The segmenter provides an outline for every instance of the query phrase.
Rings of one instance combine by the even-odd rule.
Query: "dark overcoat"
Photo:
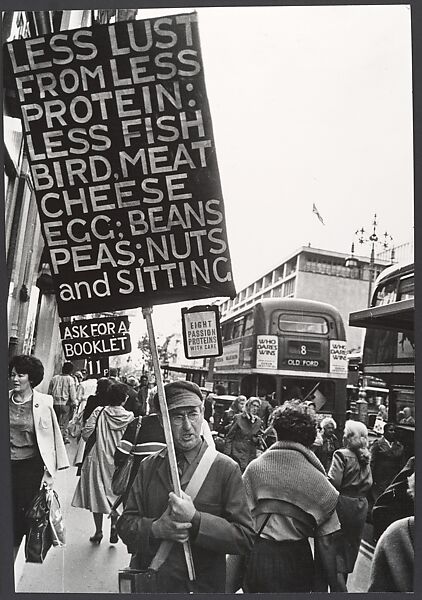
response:
[[[159,571],[158,580],[159,592],[225,592],[226,554],[246,554],[250,549],[254,535],[252,518],[248,507],[243,483],[238,465],[232,459],[218,452],[216,457],[203,484],[198,493],[194,502],[196,508],[200,515],[199,529],[196,536],[190,539],[196,575],[196,580],[192,587],[188,581],[187,571],[182,544],[174,543],[168,558]],[[125,509],[118,522],[119,535],[128,548],[129,552],[137,556],[136,567],[147,569],[161,542],[151,535],[152,522],[161,516],[167,506],[169,493],[172,489],[167,448],[143,461],[128,497]],[[192,474],[191,465],[181,478],[182,489],[186,488]]]

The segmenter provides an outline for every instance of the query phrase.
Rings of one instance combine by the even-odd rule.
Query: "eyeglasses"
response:
[[[173,424],[177,425],[181,425],[184,423],[184,419],[187,418],[192,423],[194,423],[198,421],[201,416],[201,412],[188,411],[190,412],[177,413],[179,414],[171,415],[170,413],[170,419]]]

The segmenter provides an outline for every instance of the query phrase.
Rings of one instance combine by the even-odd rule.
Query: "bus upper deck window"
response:
[[[328,324],[325,318],[321,316],[315,316],[311,315],[283,313],[279,315],[278,323],[278,327],[280,331],[299,333],[306,333],[323,335],[328,333]]]
[[[387,283],[379,287],[376,293],[375,306],[385,305],[386,304],[390,304],[396,301],[397,280]]]
[[[398,290],[397,299],[398,301],[402,300],[406,300],[414,298],[414,274],[404,277],[400,280]]]

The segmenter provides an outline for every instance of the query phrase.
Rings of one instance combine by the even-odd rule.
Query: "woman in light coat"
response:
[[[45,484],[51,488],[57,471],[68,467],[69,463],[66,450],[54,410],[52,396],[38,392],[34,388],[40,384],[44,375],[44,368],[40,360],[33,356],[25,355],[17,355],[12,358],[9,364],[9,375],[12,387],[9,396],[10,446],[12,472],[12,488],[14,543],[14,557],[16,555],[23,537],[27,534],[28,528],[26,513],[38,491]]]
[[[128,396],[128,387],[122,383],[113,383],[106,392],[105,402],[106,406],[98,406],[88,418],[82,431],[82,437],[86,441],[94,434],[95,442],[90,451],[85,455],[81,470],[81,475],[72,500],[72,506],[89,510],[93,513],[95,532],[89,539],[91,543],[99,544],[103,537],[102,526],[104,514],[109,514],[117,496],[112,492],[111,483],[114,471],[114,455],[128,424],[134,419],[134,414],[122,407]],[[112,515],[111,521],[110,544],[118,541],[116,526],[117,515]]]

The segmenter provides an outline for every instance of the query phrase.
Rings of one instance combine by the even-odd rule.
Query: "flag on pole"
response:
[[[324,221],[319,212],[314,202],[313,204],[313,208],[312,210],[314,214],[316,214],[317,217],[322,224],[325,225]]]

